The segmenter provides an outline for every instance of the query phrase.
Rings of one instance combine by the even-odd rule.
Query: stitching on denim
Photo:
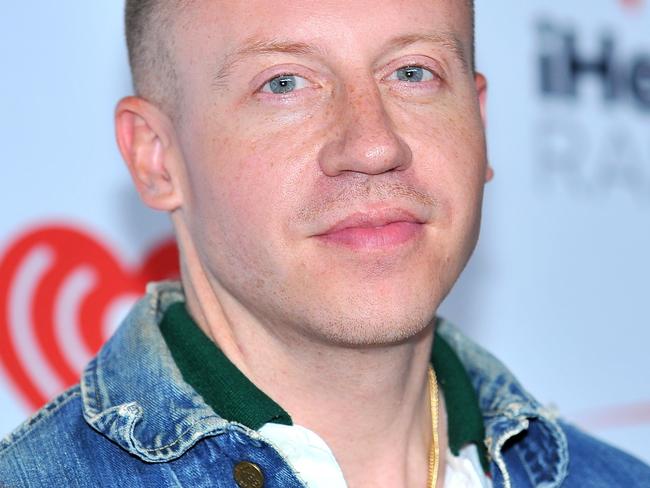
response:
[[[538,481],[539,476],[535,475],[532,471],[529,466],[530,461],[526,459],[526,453],[530,453],[532,451],[529,449],[523,449],[520,444],[516,443],[513,447],[513,450],[515,454],[519,459],[521,465],[523,466],[528,478],[534,486],[538,486]]]
[[[207,419],[216,419],[216,416],[212,415],[213,416],[205,416],[191,422],[188,428],[181,433],[175,440],[163,446],[157,447],[156,448],[143,446],[141,442],[136,439],[131,435],[138,445],[133,447],[140,453],[152,454],[152,455],[165,450],[171,450],[173,447],[182,442],[187,442],[188,440],[183,438],[194,429],[197,424]],[[203,438],[220,434],[227,429],[217,429],[215,430],[210,430],[202,432],[197,432],[198,435],[194,436],[190,436],[191,440],[189,446],[180,453],[174,453],[174,455],[180,455],[185,452],[197,442]]]
[[[80,396],[79,385],[75,385],[58,396],[25,421],[15,430],[0,441],[0,454],[7,452],[14,447],[43,421],[52,416],[61,408],[76,397]]]
[[[553,442],[553,448],[549,450],[549,441],[541,442],[544,457],[550,456],[554,456],[558,459],[550,459],[550,462],[543,465],[538,460],[534,461],[538,468],[535,472],[531,466],[530,455],[535,455],[539,456],[539,453],[525,446],[524,442],[513,445],[513,450],[521,462],[530,480],[534,486],[544,486],[551,487],[560,486],[563,478],[560,458],[559,453],[561,446],[556,445],[558,441],[550,430],[546,426],[540,425],[543,430],[543,435]],[[545,469],[549,467],[554,468],[552,473]]]
[[[98,394],[96,386],[98,382],[97,373],[97,356],[88,364],[83,373],[81,381],[82,402],[84,407],[84,417],[88,418],[96,416],[99,414],[99,400],[97,396]],[[86,409],[89,415],[86,417]]]
[[[257,447],[261,447],[265,444],[265,439],[261,436],[259,432],[237,422],[229,422],[226,429],[227,431],[235,433],[237,435],[235,439],[236,442],[242,445],[246,445],[248,443],[240,438],[243,436],[246,437],[248,441],[252,441],[253,444]]]
[[[511,488],[511,479],[502,452],[504,445],[508,440],[522,432],[528,428],[528,424],[527,419],[522,419],[525,421],[516,427],[510,430],[501,435],[497,440],[494,446],[494,454],[493,458],[499,469],[504,480],[504,488]]]

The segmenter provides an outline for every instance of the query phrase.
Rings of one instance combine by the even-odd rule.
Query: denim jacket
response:
[[[157,327],[165,310],[171,303],[184,299],[180,286],[174,282],[150,285],[147,295],[138,302],[119,329],[86,368],[79,384],[56,398],[0,443],[0,487],[219,487],[237,487],[234,472],[239,463],[246,461],[261,467],[265,488],[305,486],[279,452],[256,431],[219,417],[183,379]],[[508,370],[492,356],[471,342],[450,324],[443,321],[439,324],[439,331],[456,352],[467,370],[478,395],[486,430],[486,442],[491,460],[491,472],[495,487],[650,487],[650,468],[634,458],[594,439],[558,419],[526,392]]]

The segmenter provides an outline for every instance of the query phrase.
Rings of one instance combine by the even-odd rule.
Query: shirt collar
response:
[[[196,324],[187,311],[184,302],[178,302],[171,305],[166,311],[160,325],[160,330],[175,362],[185,381],[195,389],[218,415],[228,420],[237,422],[255,430],[270,422],[291,425],[292,421],[288,413],[247,378],[203,332]]]
[[[476,444],[484,472],[489,471],[489,464],[485,442],[485,430],[477,396],[469,376],[459,358],[442,335],[438,334],[438,326],[443,322],[439,320],[436,326],[436,333],[433,344],[431,359],[440,388],[443,392],[447,413],[447,424],[448,445],[450,450],[454,455],[458,456],[462,448],[469,444]]]

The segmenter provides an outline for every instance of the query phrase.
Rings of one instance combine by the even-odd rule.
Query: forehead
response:
[[[347,50],[349,55],[356,55],[380,45],[389,40],[417,35],[437,37],[456,40],[467,54],[471,50],[472,26],[471,11],[466,0],[303,0],[297,1],[275,0],[218,1],[212,0],[195,0],[190,8],[179,10],[176,37],[176,51],[182,60],[199,56],[226,56],[245,46],[259,41],[278,40],[282,42],[293,42],[343,51]]]

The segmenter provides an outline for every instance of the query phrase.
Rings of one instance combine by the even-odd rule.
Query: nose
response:
[[[352,91],[340,102],[341,108],[337,113],[339,122],[333,131],[333,137],[324,145],[319,154],[319,163],[322,170],[327,176],[336,176],[345,172],[354,172],[375,175],[395,170],[405,170],[411,165],[412,155],[410,147],[397,133],[377,87],[373,84],[372,88],[367,86],[362,92],[358,86],[356,91]]]

